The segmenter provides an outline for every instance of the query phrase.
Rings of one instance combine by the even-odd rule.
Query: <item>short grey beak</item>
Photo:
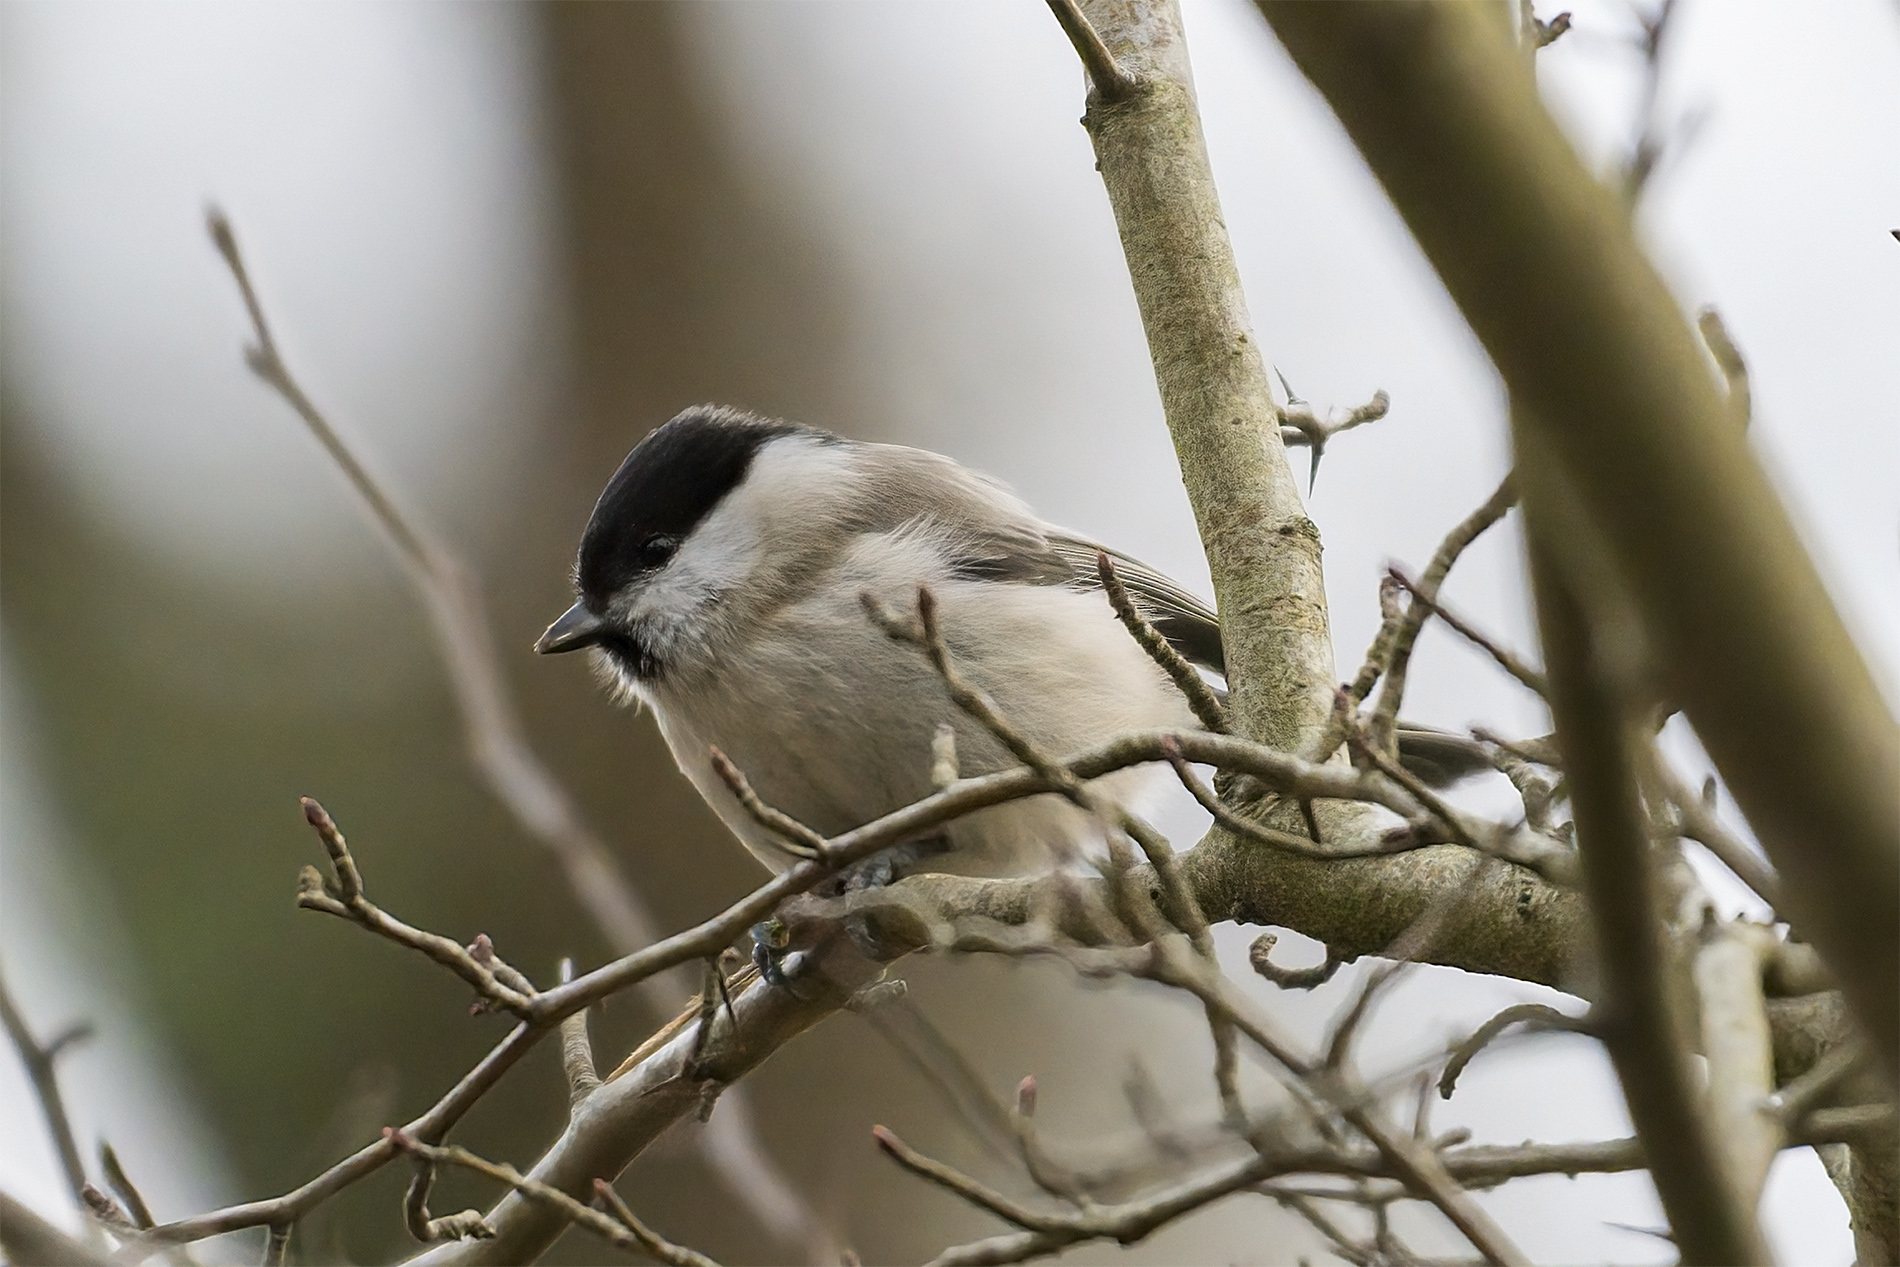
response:
[[[546,629],[533,648],[539,654],[557,654],[581,649],[596,644],[608,630],[608,623],[578,602]]]

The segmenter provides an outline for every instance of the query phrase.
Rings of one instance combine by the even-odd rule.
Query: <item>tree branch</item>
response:
[[[1632,706],[1609,681],[1600,636],[1556,572],[1545,535],[1551,531],[1533,491],[1530,540],[1533,582],[1555,717],[1577,826],[1583,874],[1605,988],[1595,1021],[1616,1069],[1632,1119],[1645,1145],[1658,1193],[1686,1263],[1767,1263],[1771,1258],[1750,1204],[1743,1204],[1730,1178],[1720,1138],[1706,1110],[1692,1059],[1688,1028],[1674,994],[1675,952],[1664,925],[1659,878],[1636,788]]]
[[[1250,322],[1201,131],[1178,7],[1172,0],[1129,5],[1118,0],[1084,0],[1082,7],[1118,61],[1139,78],[1135,88],[1116,100],[1091,99],[1084,119],[1116,220],[1147,337],[1164,411],[1207,556],[1219,607],[1231,694],[1229,708],[1237,732],[1284,751],[1303,751],[1329,715],[1333,673],[1317,532],[1306,515],[1280,439],[1280,418]]]
[[[63,1176],[74,1201],[81,1209],[85,1208],[86,1174],[58,1084],[56,1063],[59,1052],[81,1038],[89,1031],[80,1027],[70,1028],[44,1046],[36,1041],[5,984],[0,977],[0,1019],[28,1075],[61,1165]]]
[[[629,954],[659,939],[659,925],[565,787],[539,759],[529,744],[504,673],[475,570],[441,544],[433,530],[378,481],[297,381],[279,350],[229,220],[215,206],[207,212],[207,230],[233,277],[251,321],[255,342],[245,350],[246,365],[293,409],[348,480],[380,528],[423,603],[461,716],[468,756],[478,775],[521,827],[556,859],[575,899],[616,954]],[[725,1177],[728,1187],[775,1236],[809,1241],[818,1224],[755,1136],[745,1131],[750,1113],[733,1113],[716,1140],[701,1135],[709,1165]],[[643,989],[656,1018],[671,1015],[674,988],[656,978]]]
[[[1900,731],[1711,374],[1703,352],[1661,279],[1637,246],[1623,207],[1591,177],[1538,99],[1520,58],[1480,4],[1324,5],[1258,0],[1278,36],[1339,116],[1500,370],[1518,410],[1520,452],[1534,432],[1575,492],[1631,589],[1687,714],[1784,879],[1790,914],[1830,959],[1868,1031],[1891,1087],[1900,1077],[1900,767]]]

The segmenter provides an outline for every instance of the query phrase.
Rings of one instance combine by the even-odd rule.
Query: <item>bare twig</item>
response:
[[[1332,846],[1249,819],[1226,805],[1199,777],[1176,747],[1164,749],[1164,754],[1181,782],[1199,804],[1225,828],[1245,838],[1306,857],[1329,860],[1390,855],[1439,843],[1417,834],[1390,833],[1364,846]]]
[[[1520,0],[1519,13],[1519,40],[1529,54],[1533,55],[1543,48],[1548,46],[1570,30],[1572,23],[1572,14],[1564,10],[1548,21],[1539,20],[1535,15],[1532,0]]]
[[[1074,0],[1048,0],[1049,7],[1071,42],[1097,92],[1104,101],[1111,101],[1127,95],[1139,86],[1138,80],[1118,63],[1099,34]]]
[[[646,1252],[661,1262],[676,1267],[718,1267],[713,1260],[695,1251],[666,1240],[638,1218],[609,1182],[602,1179],[595,1179],[595,1188],[598,1198],[607,1204],[612,1213],[632,1234]]]
[[[71,1026],[44,1046],[36,1041],[5,984],[0,977],[0,1019],[27,1073],[60,1162],[63,1175],[74,1201],[84,1208],[87,1183],[84,1167],[58,1083],[56,1061],[60,1052],[90,1032],[85,1025]]]
[[[1780,1114],[1785,1125],[1798,1121],[1811,1109],[1833,1093],[1844,1081],[1867,1066],[1869,1062],[1864,1042],[1853,1040],[1824,1054],[1804,1072],[1779,1088],[1767,1098],[1766,1107]]]
[[[1384,625],[1351,689],[1354,700],[1364,700],[1377,680],[1384,679],[1369,727],[1376,747],[1391,752],[1406,684],[1412,650],[1431,610],[1416,600],[1419,596],[1434,601],[1459,556],[1485,531],[1496,524],[1518,503],[1518,488],[1513,474],[1507,474],[1488,499],[1447,533],[1419,579],[1412,603],[1408,603],[1400,620]]]
[[[1589,1016],[1574,1017],[1543,1004],[1521,1003],[1507,1007],[1490,1018],[1455,1048],[1447,1060],[1437,1084],[1440,1098],[1451,1099],[1460,1076],[1469,1063],[1507,1028],[1520,1023],[1532,1031],[1555,1030],[1587,1034],[1593,1032]]]
[[[102,1142],[100,1146],[102,1171],[111,1190],[120,1198],[134,1226],[142,1231],[154,1226],[155,1221],[143,1196],[127,1176],[116,1153],[110,1145]]]
[[[333,868],[334,885],[326,884],[313,868],[305,867],[300,877],[297,905],[342,917],[394,942],[416,950],[448,968],[472,986],[482,998],[522,1017],[528,1014],[531,997],[502,980],[504,965],[490,954],[487,963],[451,938],[417,929],[390,916],[366,899],[361,875],[338,827],[319,803],[308,797],[301,799],[305,817],[324,844]]]
[[[1203,1208],[1229,1193],[1251,1189],[1277,1177],[1304,1174],[1328,1174],[1367,1179],[1388,1179],[1395,1175],[1389,1159],[1375,1148],[1295,1144],[1264,1136],[1254,1154],[1191,1174],[1173,1184],[1121,1204],[1062,1209],[1032,1208],[920,1153],[880,1127],[878,1144],[905,1168],[1016,1225],[1023,1230],[952,1248],[932,1260],[937,1264],[989,1264],[1019,1262],[1093,1240],[1113,1240],[1125,1245],[1135,1243],[1177,1218]],[[1639,1169],[1643,1163],[1637,1140],[1626,1139],[1584,1144],[1456,1147],[1441,1154],[1446,1175],[1458,1183],[1482,1187],[1536,1174],[1606,1173]],[[1377,1194],[1385,1202],[1405,1193],[1400,1188]]]
[[[560,1028],[563,1068],[569,1090],[570,1110],[600,1085],[588,1028],[588,1009],[579,1009],[560,1022]],[[573,965],[571,959],[563,959],[559,967],[559,979],[563,985],[573,979]]]
[[[639,1221],[623,1222],[580,1202],[560,1190],[522,1175],[512,1167],[487,1160],[457,1146],[431,1146],[392,1128],[385,1134],[399,1151],[410,1153],[427,1163],[456,1165],[502,1182],[529,1199],[554,1207],[570,1220],[619,1248],[646,1252],[680,1267],[718,1267],[711,1259],[661,1240],[642,1225],[637,1233],[633,1227]],[[622,1217],[631,1220],[630,1210]]]
[[[1390,567],[1387,573],[1395,583],[1412,595],[1414,602],[1422,605],[1426,613],[1434,615],[1458,634],[1484,651],[1511,676],[1540,697],[1547,691],[1543,673],[1527,665],[1516,655],[1449,610],[1396,567]]]
[[[253,328],[254,342],[245,352],[246,365],[289,404],[351,484],[383,532],[422,599],[461,715],[470,761],[487,786],[528,834],[553,855],[566,877],[570,891],[616,954],[630,954],[659,939],[659,925],[569,793],[532,751],[509,689],[474,569],[442,545],[428,525],[378,481],[296,380],[276,343],[232,227],[221,210],[207,211],[207,230],[238,287]],[[809,1241],[817,1221],[756,1138],[735,1136],[750,1114],[729,1114],[708,1146],[743,1164],[727,1166],[709,1154],[709,1163],[727,1179],[729,1188],[775,1235]],[[669,1016],[673,1005],[673,989],[656,979],[643,988],[655,1016]]]
[[[1712,357],[1723,374],[1727,389],[1730,411],[1738,426],[1745,430],[1752,420],[1752,399],[1749,375],[1746,361],[1726,327],[1718,311],[1713,307],[1705,307],[1698,312],[1697,327]]]
[[[1744,841],[1728,829],[1705,798],[1690,788],[1659,753],[1653,756],[1653,772],[1676,810],[1680,834],[1699,843],[1772,908],[1779,909],[1783,896],[1780,879],[1772,866]]]
[[[240,1204],[154,1227],[141,1242],[152,1247],[188,1242],[254,1227],[289,1227],[316,1206],[392,1161],[399,1154],[387,1139],[377,1140],[293,1190],[274,1198]],[[403,1127],[404,1133],[421,1140],[440,1139],[552,1026],[552,1021],[518,1026],[429,1110]]]
[[[745,810],[775,838],[771,842],[796,858],[814,859],[821,856],[826,842],[822,835],[762,801],[737,766],[717,746],[710,748],[710,761],[715,772],[733,793]]]
[[[1345,961],[1328,949],[1325,959],[1319,964],[1304,968],[1290,969],[1274,964],[1271,959],[1271,953],[1278,940],[1275,934],[1263,933],[1252,942],[1249,949],[1249,963],[1255,972],[1282,989],[1311,990],[1331,980]]]
[[[900,999],[880,1008],[864,1011],[864,1019],[882,1034],[893,1049],[904,1055],[922,1077],[937,1089],[972,1135],[1003,1161],[1016,1157],[1015,1131],[1011,1113],[995,1096],[953,1043],[908,999]]]
[[[452,1215],[433,1217],[428,1209],[427,1198],[433,1184],[436,1169],[434,1161],[417,1151],[415,1172],[406,1190],[402,1209],[405,1228],[415,1240],[427,1244],[443,1241],[458,1241],[466,1238],[493,1239],[494,1231],[487,1226],[478,1210],[467,1209]],[[393,1128],[385,1129],[393,1136]]]
[[[1665,156],[1670,139],[1664,132],[1658,113],[1662,75],[1662,56],[1667,36],[1673,28],[1672,19],[1677,12],[1677,0],[1660,0],[1649,13],[1636,12],[1640,32],[1635,42],[1644,62],[1637,113],[1637,132],[1624,161],[1620,190],[1627,205],[1633,208],[1638,204]]]
[[[1153,626],[1133,603],[1120,579],[1110,556],[1104,551],[1097,554],[1098,576],[1117,616],[1139,644],[1176,685],[1203,726],[1216,733],[1230,733],[1225,707],[1199,672]]]

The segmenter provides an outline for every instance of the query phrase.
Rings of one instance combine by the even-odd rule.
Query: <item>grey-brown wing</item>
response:
[[[1042,522],[1006,488],[940,455],[902,446],[865,445],[863,494],[849,512],[850,527],[863,532],[889,531],[906,524],[928,522],[949,529],[957,575],[998,582],[1100,589],[1097,552],[1107,552],[1136,607],[1187,660],[1217,672],[1225,671],[1218,618],[1198,597],[1138,559]]]
[[[1067,585],[1079,589],[1101,589],[1097,554],[1108,554],[1123,585],[1136,606],[1163,637],[1190,662],[1224,674],[1224,655],[1218,618],[1197,596],[1143,562],[1093,541],[1008,513],[1013,503],[981,499],[991,513],[958,516],[958,573],[1006,583]],[[1445,787],[1492,768],[1486,748],[1469,737],[1400,720],[1397,733],[1401,763],[1433,787]]]
[[[1157,570],[1121,552],[1083,538],[1052,530],[1048,535],[1049,548],[1067,561],[1075,576],[1074,584],[1089,588],[1100,588],[1097,553],[1107,553],[1123,586],[1140,612],[1188,661],[1217,672],[1224,672],[1224,655],[1218,618],[1199,598]]]

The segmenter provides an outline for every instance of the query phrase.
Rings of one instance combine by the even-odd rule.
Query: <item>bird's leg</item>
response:
[[[814,890],[819,896],[832,897],[885,887],[905,877],[930,870],[930,864],[950,850],[950,839],[941,833],[892,845],[842,870]],[[791,961],[790,929],[775,916],[752,927],[753,960],[763,978],[772,985],[786,986],[795,968]],[[863,917],[853,916],[843,920],[843,929],[861,953],[874,959],[878,948]]]

